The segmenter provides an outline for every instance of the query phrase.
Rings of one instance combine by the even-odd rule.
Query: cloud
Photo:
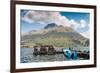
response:
[[[80,24],[73,19],[72,18],[69,22],[69,26],[75,29],[76,30],[79,26]]]
[[[59,12],[53,12],[39,11],[28,11],[25,15],[25,16],[21,18],[23,20],[29,23],[36,23],[45,24],[49,23],[54,22],[58,25],[60,25],[67,26],[68,20],[69,22],[68,17],[67,19],[64,15],[63,17]]]
[[[90,38],[90,30],[88,28],[88,31],[81,33],[79,33],[83,36],[87,38]]]
[[[46,11],[42,12],[44,11],[29,11],[24,15],[26,16],[22,17],[22,20],[27,21],[29,23],[40,23],[40,24],[49,22],[50,20],[51,22],[49,15],[50,17],[49,13],[50,14],[49,12],[44,12]]]
[[[82,19],[81,21],[80,19],[80,28],[84,28],[88,26],[87,25],[86,21]]]
[[[79,22],[74,19],[70,19],[70,21],[66,16],[62,16],[59,12],[54,12],[40,11],[33,11],[31,10],[27,12],[21,19],[24,21],[28,22],[29,23],[33,23],[31,24],[36,23],[38,23],[43,25],[44,24],[52,23],[53,22],[57,24],[57,25],[61,25],[65,27],[68,26],[66,27],[71,27],[75,30],[77,31],[77,27],[78,28],[82,29],[80,28],[85,29],[87,28],[85,27],[89,27],[89,26],[85,20],[82,19],[81,18]],[[78,32],[81,34],[86,37],[89,37],[89,31],[84,31],[86,32]]]

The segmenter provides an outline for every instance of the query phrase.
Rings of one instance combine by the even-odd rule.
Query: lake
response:
[[[33,49],[29,48],[21,48],[21,63],[25,63],[38,62],[47,62],[60,61],[66,61],[67,60],[65,56],[63,55],[65,54],[61,54],[49,55],[36,55],[38,56],[34,55],[33,54]],[[77,59],[80,60],[80,58]],[[82,59],[82,58],[81,57],[81,59]]]

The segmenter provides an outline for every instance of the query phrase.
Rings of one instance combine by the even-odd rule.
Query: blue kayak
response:
[[[64,48],[66,49],[63,49],[64,54],[68,61],[69,60],[71,59],[76,60],[77,58],[77,53],[74,49],[72,52],[69,48]]]
[[[71,58],[72,53],[71,52],[68,48],[64,49],[63,50],[64,54],[67,59],[70,60]]]

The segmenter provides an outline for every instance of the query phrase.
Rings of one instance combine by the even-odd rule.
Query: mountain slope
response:
[[[85,46],[89,46],[89,39],[86,38],[81,35],[73,29],[69,27],[65,27],[56,25],[55,23],[50,23],[52,24],[49,24],[42,29],[37,31],[31,31],[30,34],[26,35],[22,35],[21,40],[22,41],[24,41],[26,46],[26,44],[29,45],[36,45],[36,43],[39,43],[45,45],[53,45],[57,47],[76,47],[83,46],[81,47]]]

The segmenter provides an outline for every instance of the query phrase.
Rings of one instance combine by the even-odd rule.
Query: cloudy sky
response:
[[[90,20],[90,14],[88,13],[71,12],[57,12],[51,11],[53,12],[49,11],[42,11],[28,10],[21,10],[21,32],[23,33],[33,30],[39,30],[45,27],[47,24],[52,23],[56,23],[58,25],[63,25],[65,27],[71,27],[84,36],[88,38],[89,38],[89,29],[90,25],[89,22],[90,24],[89,18]]]

